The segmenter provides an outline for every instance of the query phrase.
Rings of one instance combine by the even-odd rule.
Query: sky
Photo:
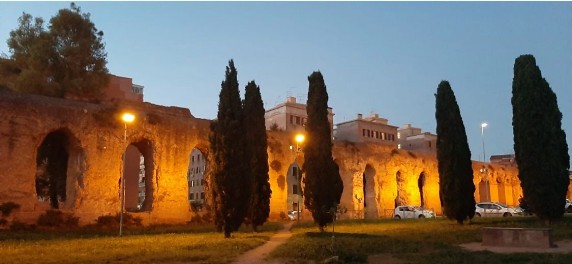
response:
[[[134,83],[145,86],[144,101],[160,105],[188,108],[195,117],[210,119],[216,118],[220,88],[228,61],[234,59],[242,95],[247,82],[254,80],[259,85],[266,110],[284,101],[289,96],[297,97],[299,102],[306,102],[309,76],[314,70],[323,73],[329,95],[329,106],[334,109],[334,124],[355,119],[359,112],[365,116],[375,113],[389,120],[389,124],[400,127],[409,124],[435,134],[435,92],[440,81],[449,80],[461,111],[473,160],[483,160],[483,138],[486,160],[492,155],[514,153],[513,144],[511,92],[514,60],[522,54],[534,54],[543,75],[555,93],[563,116],[562,123],[570,150],[572,142],[572,2],[77,2],[83,12],[89,12],[96,27],[104,32],[109,72],[113,74],[132,78]],[[18,17],[25,12],[48,21],[60,9],[69,7],[69,2],[0,2],[0,53],[10,54],[6,42],[10,31],[16,28]],[[484,122],[489,123],[482,134],[480,124]]]

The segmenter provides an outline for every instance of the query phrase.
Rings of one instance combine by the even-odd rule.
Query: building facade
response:
[[[109,82],[108,86],[103,89],[103,100],[111,100],[115,99],[135,101],[139,102],[143,102],[143,96],[144,86],[133,84],[132,78],[123,77],[110,74]]]
[[[205,199],[204,186],[204,175],[205,169],[206,164],[205,157],[201,151],[196,148],[191,151],[189,166],[187,173],[188,185],[188,200],[190,205],[195,209],[200,209],[203,204]]]
[[[397,131],[397,127],[388,124],[388,120],[380,117],[376,113],[364,118],[362,114],[358,114],[356,119],[349,121],[337,124],[334,135],[336,140],[346,140],[352,142],[358,142],[377,143],[397,147],[396,137]]]
[[[419,128],[415,128],[410,124],[406,124],[405,126],[398,129],[397,131],[398,145],[397,145],[399,149],[409,150],[426,153],[436,153],[436,147],[437,135],[428,132],[424,132]]]
[[[307,113],[306,104],[298,103],[295,97],[288,97],[286,102],[278,104],[278,105],[266,111],[265,116],[266,130],[278,130],[290,132],[304,132],[308,116]],[[333,131],[333,113],[332,108],[328,108],[328,120],[330,124],[330,131]]]

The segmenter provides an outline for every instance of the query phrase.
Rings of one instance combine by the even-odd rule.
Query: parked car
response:
[[[493,202],[482,202],[476,204],[475,217],[508,217],[516,215],[522,215],[523,213],[522,209],[513,208],[501,203]]]
[[[572,202],[571,200],[567,198],[566,200],[565,207],[565,213],[572,213]]]
[[[434,212],[431,210],[427,210],[422,208],[418,206],[397,206],[394,210],[394,218],[397,219],[418,218],[431,218],[435,216]]]
[[[288,214],[288,218],[291,220],[297,220],[298,218],[298,214],[301,212],[297,211],[290,211]]]

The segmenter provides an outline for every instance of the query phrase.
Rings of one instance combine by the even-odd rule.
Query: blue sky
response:
[[[84,12],[89,12],[96,27],[104,32],[109,70],[114,74],[133,78],[134,83],[145,86],[145,100],[156,104],[189,108],[194,116],[209,119],[216,117],[220,86],[228,60],[234,58],[242,93],[247,82],[254,79],[259,86],[267,109],[293,95],[305,102],[308,88],[307,76],[318,69],[323,73],[329,94],[329,105],[335,112],[334,123],[355,119],[357,113],[368,115],[374,112],[388,119],[390,124],[400,127],[408,123],[427,131],[435,133],[435,92],[440,80],[448,80],[451,84],[460,108],[474,161],[482,159],[480,123],[484,121],[490,124],[485,130],[486,155],[513,153],[511,90],[514,59],[522,54],[534,54],[544,76],[557,96],[569,145],[572,141],[572,2],[173,2],[78,2]],[[69,7],[69,2],[0,2],[0,53],[10,54],[6,45],[10,30],[17,28],[17,20],[23,11],[48,20],[60,9]]]

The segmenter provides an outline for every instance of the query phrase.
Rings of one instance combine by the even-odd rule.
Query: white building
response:
[[[297,103],[296,98],[294,97],[288,97],[286,102],[278,104],[278,105],[266,111],[265,116],[266,130],[279,130],[293,132],[304,132],[308,114],[307,116],[306,104]],[[330,124],[330,131],[333,131],[333,113],[332,108],[328,108],[328,120]]]
[[[196,148],[194,148],[192,152],[191,151],[189,166],[187,174],[188,182],[188,200],[191,205],[203,205],[205,197],[204,188],[204,175],[206,163],[205,158],[201,151]]]
[[[398,141],[397,139],[399,149],[409,150],[428,153],[436,153],[436,147],[437,135],[428,132],[424,132],[419,128],[414,128],[411,124],[407,124],[403,127],[398,129]]]

